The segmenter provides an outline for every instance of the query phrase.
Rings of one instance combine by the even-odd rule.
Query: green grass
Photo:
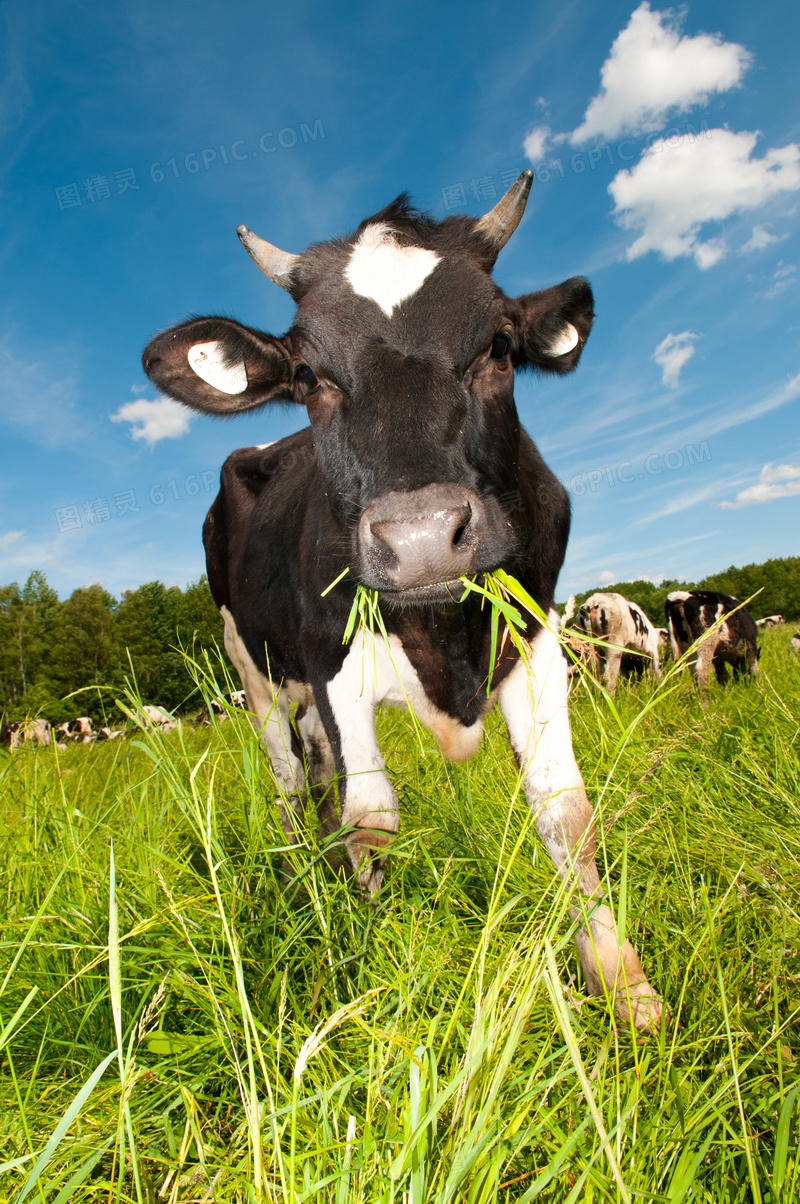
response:
[[[371,908],[327,869],[310,824],[305,844],[291,852],[302,886],[282,886],[283,841],[265,757],[245,717],[236,714],[222,727],[89,747],[21,752],[0,758],[2,857],[0,924],[0,1201],[44,1201],[85,1200],[407,1202],[566,1201],[787,1201],[800,1199],[796,1118],[800,1083],[800,743],[800,664],[788,655],[788,631],[766,633],[759,682],[710,690],[710,708],[703,712],[686,673],[662,687],[621,685],[613,707],[597,688],[578,687],[571,702],[575,745],[603,835],[599,857],[618,915],[673,1015],[667,1031],[643,1040],[617,1029],[605,1004],[585,997],[564,891],[534,833],[498,715],[491,718],[479,756],[463,767],[444,764],[427,732],[420,742],[405,714],[381,714],[382,747],[401,801],[401,829],[378,902]]]

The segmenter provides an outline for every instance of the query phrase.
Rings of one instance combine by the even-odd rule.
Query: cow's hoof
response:
[[[353,869],[353,875],[358,886],[364,895],[371,900],[376,896],[382,885],[387,852],[394,838],[394,833],[364,828],[351,831],[346,839],[347,852]]]
[[[635,1030],[644,1035],[653,1034],[659,1031],[668,1019],[668,1013],[661,998],[653,989],[647,981],[633,985],[625,991],[617,993],[614,1004],[614,1015],[622,1027],[629,1028],[632,1022]]]

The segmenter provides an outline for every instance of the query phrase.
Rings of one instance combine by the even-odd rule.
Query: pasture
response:
[[[217,727],[58,750],[26,750],[0,757],[3,846],[0,982],[0,1200],[242,1201],[443,1204],[449,1201],[788,1201],[800,1198],[796,1118],[800,1079],[800,658],[789,655],[789,628],[764,633],[759,681],[710,690],[710,708],[702,711],[687,672],[620,686],[613,705],[595,685],[580,685],[571,696],[573,738],[601,834],[598,859],[620,927],[631,938],[672,1013],[667,1029],[642,1039],[616,1027],[604,1000],[586,1000],[568,914],[569,900],[536,836],[498,714],[492,716],[478,757],[450,766],[405,714],[382,714],[381,744],[401,802],[401,828],[382,891],[371,908],[327,868],[311,822],[302,845],[286,853],[264,753],[243,714]],[[285,884],[284,856],[292,860],[297,878]]]

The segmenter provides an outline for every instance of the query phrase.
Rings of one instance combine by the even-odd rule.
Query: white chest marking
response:
[[[369,710],[369,740],[374,742],[374,723],[372,712],[376,705],[382,704],[403,709],[410,708],[418,720],[434,734],[444,756],[453,761],[469,760],[478,749],[484,724],[480,718],[469,728],[436,707],[430,700],[398,637],[392,633],[388,649],[382,637],[361,630],[347,653],[340,671],[327,687],[330,702],[345,745],[352,744],[357,725],[355,717],[366,700]]]
[[[418,291],[439,262],[441,257],[430,250],[418,247],[397,245],[393,229],[381,224],[373,224],[366,228],[355,245],[345,271],[344,275],[356,294],[374,301],[387,316],[391,317],[394,308]]]
[[[248,385],[245,364],[242,362],[232,365],[225,364],[223,345],[216,340],[191,346],[187,354],[188,362],[193,371],[204,381],[220,391],[229,395],[236,395],[244,392]]]

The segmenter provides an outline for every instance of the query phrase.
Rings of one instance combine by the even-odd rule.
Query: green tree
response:
[[[58,637],[60,610],[58,595],[47,583],[45,574],[39,570],[33,570],[21,591],[16,584],[4,587],[0,596],[0,638],[2,645],[0,656],[3,687],[3,708],[10,718],[22,718],[27,712],[40,709],[51,701],[54,689],[51,674],[53,650]]]
[[[122,679],[117,621],[117,602],[102,586],[96,584],[75,590],[61,606],[58,640],[54,649],[54,658],[51,677],[60,697],[90,686],[119,686]],[[88,691],[62,703],[58,715],[48,717],[62,720],[86,713],[99,722],[105,719],[112,704],[110,694]]]
[[[167,587],[162,583],[157,581],[145,584],[132,591],[124,591],[118,610],[118,629],[123,669],[128,670],[126,652],[130,654],[142,698],[147,703],[162,705],[171,711],[182,704],[190,690],[182,656],[178,648],[178,624],[182,594],[178,587]]]
[[[202,653],[207,650],[213,669],[218,665],[218,653],[221,653],[223,661],[232,673],[232,667],[224,648],[224,624],[210,591],[205,573],[196,582],[188,584],[182,595],[179,609],[178,634],[181,646],[200,663],[204,662]],[[223,675],[217,672],[216,676],[223,686]],[[190,681],[187,676],[187,688]]]

